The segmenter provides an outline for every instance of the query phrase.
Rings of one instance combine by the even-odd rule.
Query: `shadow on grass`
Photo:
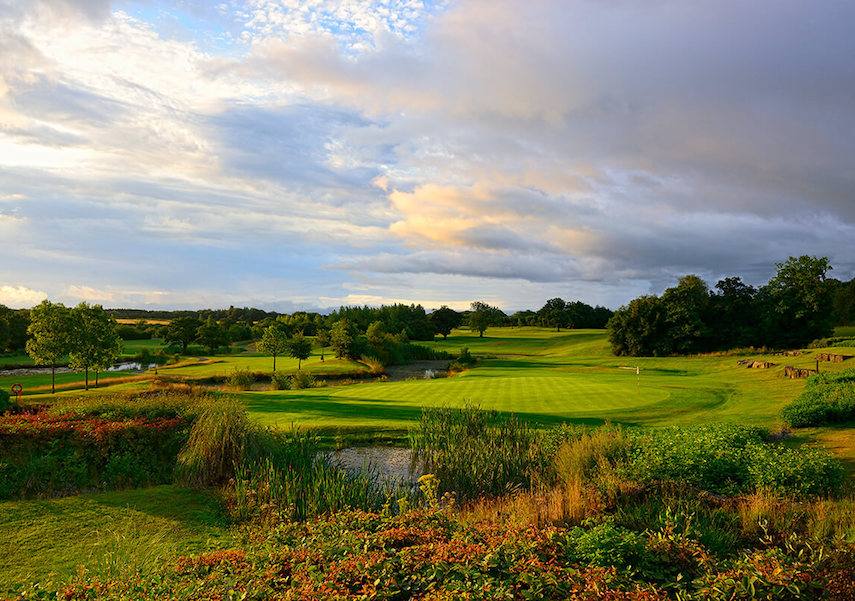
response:
[[[216,493],[209,491],[200,491],[183,488],[173,485],[160,485],[150,487],[84,494],[84,498],[105,507],[126,508],[155,517],[168,519],[178,522],[183,526],[196,526],[223,527],[227,525],[228,519],[219,503]]]
[[[298,414],[320,420],[341,421],[342,425],[334,425],[297,423],[298,427],[309,427],[317,431],[348,431],[347,421],[377,422],[380,430],[399,429],[390,426],[387,422],[405,422],[413,425],[421,418],[422,406],[402,405],[396,401],[367,398],[350,398],[344,402],[323,395],[305,399],[290,398],[287,402],[276,402],[247,400],[246,407],[248,412],[257,416],[280,414]],[[603,425],[610,417],[582,417],[541,413],[498,411],[503,417],[513,415],[518,419],[539,427],[554,427],[563,423],[593,426]],[[610,421],[627,425],[638,425],[633,421],[613,417]],[[365,426],[353,426],[355,430],[365,430]],[[444,403],[448,405],[459,406],[463,403]],[[283,415],[283,422],[287,422],[287,415]],[[439,403],[430,406],[443,405]]]

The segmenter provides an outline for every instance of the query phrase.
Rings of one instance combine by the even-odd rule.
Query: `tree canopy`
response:
[[[70,349],[70,338],[71,320],[69,311],[62,303],[51,303],[47,299],[30,310],[30,323],[27,330],[30,337],[26,343],[26,352],[34,360],[37,365],[51,365],[51,394],[55,393],[55,369],[57,364],[64,359]]]
[[[815,339],[828,336],[833,330],[833,289],[826,279],[826,271],[830,269],[827,258],[801,256],[776,264],[777,272],[759,291],[743,283],[738,277],[728,277],[718,282],[712,292],[700,277],[692,274],[681,278],[677,286],[665,290],[661,297],[651,295],[639,297],[617,311],[607,324],[613,352],[618,355],[656,356],[677,353],[692,353],[746,346],[767,346],[785,348],[803,346]]]

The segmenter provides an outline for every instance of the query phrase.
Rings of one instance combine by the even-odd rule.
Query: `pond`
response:
[[[0,370],[0,376],[22,376],[45,375],[51,375],[51,367],[28,367],[26,368],[21,368],[4,370]],[[137,362],[124,362],[115,364],[103,371],[108,372],[135,371],[143,371],[157,366],[153,363],[145,366]],[[54,373],[59,374],[71,373],[74,371],[68,367],[57,367]]]
[[[349,447],[339,450],[323,452],[335,463],[352,473],[359,473],[365,466],[374,465],[381,480],[388,479],[406,484],[415,485],[419,477],[428,472],[426,462],[410,448],[373,446]]]

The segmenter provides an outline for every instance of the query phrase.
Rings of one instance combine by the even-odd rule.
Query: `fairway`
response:
[[[464,346],[483,358],[475,368],[449,378],[395,382],[378,382],[295,391],[239,393],[252,417],[266,425],[285,427],[291,424],[313,428],[406,429],[418,417],[422,406],[473,404],[510,413],[546,427],[566,421],[596,423],[606,420],[628,424],[656,426],[714,421],[780,426],[779,409],[802,391],[805,381],[785,379],[780,374],[783,364],[813,368],[816,350],[797,357],[751,355],[733,356],[724,355],[656,358],[621,358],[612,356],[604,330],[569,330],[560,333],[539,328],[492,328],[482,339],[466,331],[457,331],[446,340],[433,343],[433,347],[456,353]],[[779,365],[771,369],[747,369],[736,364],[738,359],[748,357],[771,361]],[[823,369],[844,369],[847,364],[823,364]]]

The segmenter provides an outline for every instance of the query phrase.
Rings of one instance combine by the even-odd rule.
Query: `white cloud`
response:
[[[5,305],[11,308],[30,308],[48,297],[44,292],[31,289],[21,285],[16,286],[6,284],[0,286],[0,304]]]

